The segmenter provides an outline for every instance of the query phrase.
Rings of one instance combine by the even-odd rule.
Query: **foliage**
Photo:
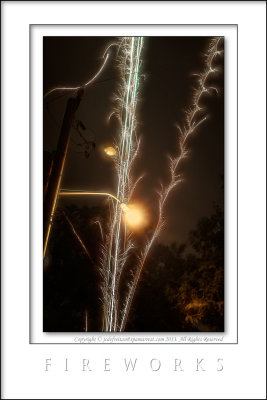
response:
[[[130,315],[127,331],[140,332],[222,331],[224,327],[224,308],[223,304],[224,294],[224,256],[223,211],[217,206],[215,212],[209,217],[202,218],[190,234],[188,243],[184,244],[175,243],[168,245],[158,243],[151,252],[141,278]],[[59,208],[55,219],[48,252],[47,260],[48,264],[44,272],[44,331],[83,331],[85,327],[85,312],[88,312],[88,330],[93,331],[101,331],[101,308],[99,286],[100,278],[98,262],[99,256],[97,250],[101,237],[98,225],[94,223],[96,217],[100,215],[104,223],[108,217],[108,209],[70,206]],[[89,253],[88,255],[73,232],[64,214],[68,217]],[[122,287],[128,280],[129,276],[122,276]],[[120,297],[125,293],[121,292]]]
[[[216,207],[215,213],[209,217],[202,218],[197,225],[197,228],[190,233],[190,242],[197,255],[191,257],[191,266],[188,265],[181,278],[180,284],[167,285],[166,290],[166,294],[174,308],[183,316],[183,327],[194,328],[201,331],[222,331],[224,328],[224,221],[222,209]]]

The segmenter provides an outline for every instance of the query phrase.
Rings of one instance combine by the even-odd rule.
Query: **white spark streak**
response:
[[[73,233],[77,239],[84,251],[87,255],[89,259],[93,262],[93,260],[89,252],[79,235],[75,229],[72,223],[64,211],[62,209],[62,214],[63,214],[71,229]]]
[[[89,86],[96,81],[97,78],[99,77],[103,70],[110,56],[110,52],[109,51],[112,46],[116,45],[116,43],[113,43],[109,45],[105,51],[103,56],[104,60],[101,66],[94,76],[84,83],[78,86],[72,87],[64,87],[66,86],[56,87],[51,89],[45,93],[44,98],[45,98],[51,94],[56,91],[75,91],[83,88],[84,89]]]
[[[120,327],[120,331],[124,331],[127,321],[134,296],[146,259],[155,240],[159,236],[164,224],[164,207],[167,199],[170,193],[182,180],[180,174],[178,173],[180,164],[188,155],[187,143],[188,139],[207,118],[207,115],[198,120],[196,119],[199,111],[201,110],[200,101],[204,93],[209,92],[210,87],[206,86],[206,81],[210,74],[217,71],[212,67],[214,58],[218,55],[222,54],[222,51],[218,51],[218,46],[221,38],[215,38],[210,41],[207,52],[205,55],[205,65],[204,72],[199,75],[198,86],[193,93],[192,104],[186,113],[185,118],[186,123],[183,129],[179,126],[177,127],[179,132],[178,141],[178,155],[175,157],[169,157],[170,180],[164,187],[163,184],[159,193],[159,211],[158,220],[152,235],[145,247],[139,258],[139,262],[136,269],[132,283],[129,287],[129,291],[124,306]]]
[[[138,145],[135,140],[136,117],[135,117],[139,76],[140,58],[143,42],[143,37],[124,37],[120,39],[119,48],[119,59],[120,69],[122,76],[122,83],[116,99],[118,106],[114,113],[119,119],[121,129],[120,142],[114,147],[117,149],[116,168],[118,179],[117,192],[116,196],[123,203],[128,204],[132,192],[128,186],[131,182],[130,173],[133,158],[135,158]],[[118,308],[119,301],[118,294],[119,283],[121,274],[129,254],[133,246],[125,227],[122,223],[122,209],[115,203],[113,214],[111,218],[110,231],[103,249],[102,256],[102,276],[104,277],[102,290],[104,295],[104,309],[103,330],[108,331],[116,331],[118,328],[118,319],[119,315]]]
[[[88,332],[88,310],[85,310],[85,332]]]
[[[101,221],[99,219],[95,219],[97,220],[92,221],[92,224],[94,224],[98,225],[100,231],[102,242],[104,238],[103,234],[103,230]]]

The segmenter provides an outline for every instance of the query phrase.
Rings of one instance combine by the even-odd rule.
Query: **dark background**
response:
[[[223,74],[223,57],[218,57],[215,64],[220,70],[210,83],[219,88],[219,95],[203,96],[201,103],[205,108],[209,117],[191,138],[189,143],[191,155],[182,165],[182,171],[185,181],[170,194],[166,209],[166,225],[155,246],[142,277],[127,331],[146,331],[223,330],[223,312],[214,310],[223,300],[223,255],[224,251],[223,230],[224,117]],[[203,70],[203,55],[210,38],[202,37],[145,37],[142,56],[139,101],[137,112],[138,126],[137,132],[141,139],[140,155],[135,165],[135,175],[146,173],[134,196],[145,205],[153,226],[153,217],[157,211],[157,191],[160,181],[165,182],[168,178],[167,154],[176,154],[178,132],[174,124],[184,124],[184,110],[190,105],[193,88],[196,84],[196,78],[193,74]],[[95,227],[89,222],[99,215],[106,219],[108,212],[105,199],[97,197],[59,199],[54,224],[44,265],[44,331],[83,331],[85,311],[89,316],[89,330],[99,331],[100,305],[99,280],[97,264],[100,237]],[[114,95],[118,88],[120,76],[113,59],[109,61],[100,77],[86,91],[76,114],[77,120],[81,120],[86,128],[83,136],[97,145],[86,158],[79,134],[73,130],[61,187],[69,189],[82,189],[115,193],[116,181],[112,162],[104,155],[103,148],[112,144],[118,133],[118,123],[112,118],[108,123],[108,117],[114,107]],[[75,86],[87,81],[99,68],[105,48],[117,38],[103,37],[44,37],[44,92],[56,86]],[[44,183],[50,161],[55,151],[69,93],[56,92],[44,99]],[[202,298],[202,311],[205,315],[200,320],[188,317],[186,305],[192,297]],[[90,251],[90,259],[82,250],[62,214],[62,210],[67,214]],[[203,301],[204,297],[215,302],[213,306]]]

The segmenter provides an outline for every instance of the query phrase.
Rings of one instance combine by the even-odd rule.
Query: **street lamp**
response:
[[[143,214],[141,210],[137,205],[133,204],[128,204],[128,205],[122,202],[115,196],[109,193],[103,192],[98,192],[80,191],[64,190],[64,189],[59,191],[59,195],[61,196],[78,195],[94,195],[107,196],[112,198],[116,200],[119,204],[124,214],[125,220],[127,224],[128,225],[133,228],[135,228],[141,225],[144,219],[144,218]]]
[[[126,204],[122,202],[115,196],[109,193],[103,192],[76,191],[72,190],[64,190],[64,189],[59,191],[58,195],[61,196],[85,195],[92,195],[107,196],[112,198],[116,200],[119,204],[123,212],[126,224],[133,229],[137,228],[143,224],[144,220],[144,216],[140,208],[133,204]],[[49,236],[47,235],[46,239],[44,244],[43,257],[45,257],[47,246]]]
[[[127,223],[130,227],[135,228],[141,225],[144,219],[143,213],[142,212],[139,207],[133,204],[130,204],[126,205],[125,203],[121,203],[120,206],[124,213],[126,223]]]
[[[112,157],[116,155],[117,153],[116,149],[112,146],[107,146],[109,147],[104,148],[105,153],[109,156]]]

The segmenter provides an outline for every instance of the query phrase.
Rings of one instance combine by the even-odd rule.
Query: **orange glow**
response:
[[[124,217],[126,222],[129,227],[133,228],[137,228],[143,225],[144,225],[145,221],[144,214],[141,208],[136,205],[132,204],[127,205],[123,203],[120,204],[120,205],[124,213]]]
[[[111,146],[107,147],[104,149],[104,150],[107,155],[112,157],[113,156],[117,155],[115,154],[117,153],[115,148]]]

